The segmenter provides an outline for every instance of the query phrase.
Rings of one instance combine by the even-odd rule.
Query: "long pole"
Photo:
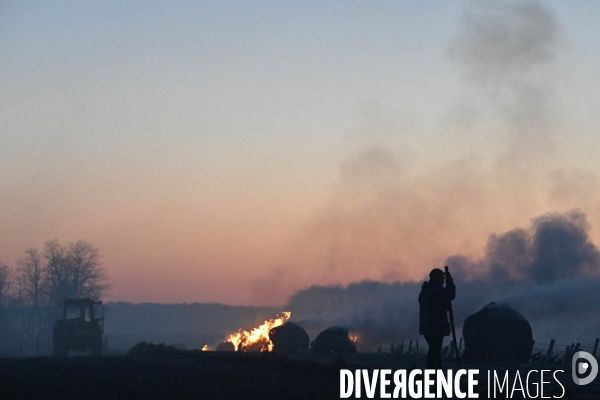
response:
[[[455,351],[456,356],[457,364],[460,364],[460,361],[458,348],[454,322],[452,304],[450,300],[449,307],[449,316],[453,340]],[[449,272],[448,266],[445,266],[445,271],[447,275]]]

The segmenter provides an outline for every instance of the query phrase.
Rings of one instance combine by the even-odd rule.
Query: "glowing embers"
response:
[[[283,316],[265,321],[264,323],[250,331],[241,330],[228,336],[230,337],[225,341],[232,343],[236,351],[273,351],[273,344],[269,338],[269,331],[276,327],[284,324],[291,316],[291,312],[287,311],[282,313]]]

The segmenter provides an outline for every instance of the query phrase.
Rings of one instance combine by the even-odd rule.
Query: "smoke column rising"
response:
[[[313,332],[335,325],[345,325],[359,334],[365,346],[372,347],[418,337],[418,295],[421,283],[410,280],[426,276],[431,268],[449,264],[458,286],[455,314],[459,329],[466,317],[492,301],[505,301],[531,321],[535,339],[544,343],[550,340],[591,342],[600,334],[599,253],[589,236],[591,225],[580,208],[597,211],[589,199],[590,188],[597,187],[597,176],[591,171],[578,171],[551,163],[562,156],[555,142],[563,134],[557,106],[555,61],[563,49],[560,25],[551,12],[539,3],[477,2],[465,10],[457,36],[451,44],[447,55],[460,69],[464,84],[463,96],[447,120],[451,141],[472,144],[468,152],[419,170],[413,168],[410,152],[375,144],[341,164],[339,181],[329,203],[310,226],[296,254],[303,272],[330,284],[356,282],[368,265],[367,281],[341,286],[316,286],[297,292],[288,302],[295,318]],[[536,214],[529,227],[512,229]],[[320,261],[310,260],[306,253],[321,253]],[[405,282],[383,283],[372,280],[401,280]]]
[[[414,279],[423,275],[423,269],[439,264],[451,253],[480,254],[486,237],[492,232],[507,230],[536,214],[587,206],[576,202],[588,195],[587,185],[570,185],[567,201],[558,200],[564,182],[570,182],[572,174],[551,164],[548,160],[559,156],[553,144],[559,120],[554,108],[554,62],[561,50],[560,27],[553,14],[537,3],[477,2],[466,9],[456,36],[449,44],[448,57],[460,69],[464,92],[455,109],[449,111],[450,119],[442,121],[436,143],[432,143],[426,154],[415,153],[408,146],[369,142],[340,164],[338,181],[332,186],[329,198],[298,231],[268,275],[254,279],[252,287],[258,301],[263,302],[312,284],[347,284],[365,279],[390,281]],[[596,181],[595,176],[587,174],[589,180]],[[399,138],[406,132],[397,132]]]

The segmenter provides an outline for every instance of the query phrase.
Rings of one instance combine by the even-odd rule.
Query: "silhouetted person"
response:
[[[429,282],[424,282],[419,295],[420,313],[420,318],[419,333],[424,335],[429,347],[427,358],[426,368],[431,369],[441,369],[441,351],[444,337],[450,335],[450,325],[447,316],[451,302],[455,297],[455,286],[450,273],[445,274],[443,270],[435,268],[429,274],[430,279]],[[444,288],[444,278],[446,282],[446,286]]]

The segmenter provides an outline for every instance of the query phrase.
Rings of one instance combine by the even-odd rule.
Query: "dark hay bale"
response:
[[[168,346],[163,343],[157,344],[149,343],[142,341],[135,345],[126,353],[130,356],[139,357],[160,357],[179,353],[181,351],[172,346]]]
[[[238,352],[267,352],[268,350],[269,344],[270,344],[268,340],[264,338],[261,338],[261,339],[257,341],[252,343],[242,342],[238,347]]]
[[[529,362],[534,344],[531,326],[524,316],[510,307],[505,303],[491,303],[479,311],[473,314],[466,319],[463,326],[463,334],[465,345],[464,358],[471,361],[498,362]]]
[[[235,347],[233,343],[229,342],[222,342],[217,345],[216,350],[218,352],[231,352],[235,351]]]
[[[317,353],[356,353],[357,351],[348,336],[348,329],[341,327],[330,327],[319,334],[311,344],[310,352]]]
[[[309,337],[306,331],[300,326],[291,322],[287,322],[284,324],[274,328],[269,331],[269,338],[273,344],[273,351],[282,354],[293,354],[302,351],[307,351],[309,348]]]

